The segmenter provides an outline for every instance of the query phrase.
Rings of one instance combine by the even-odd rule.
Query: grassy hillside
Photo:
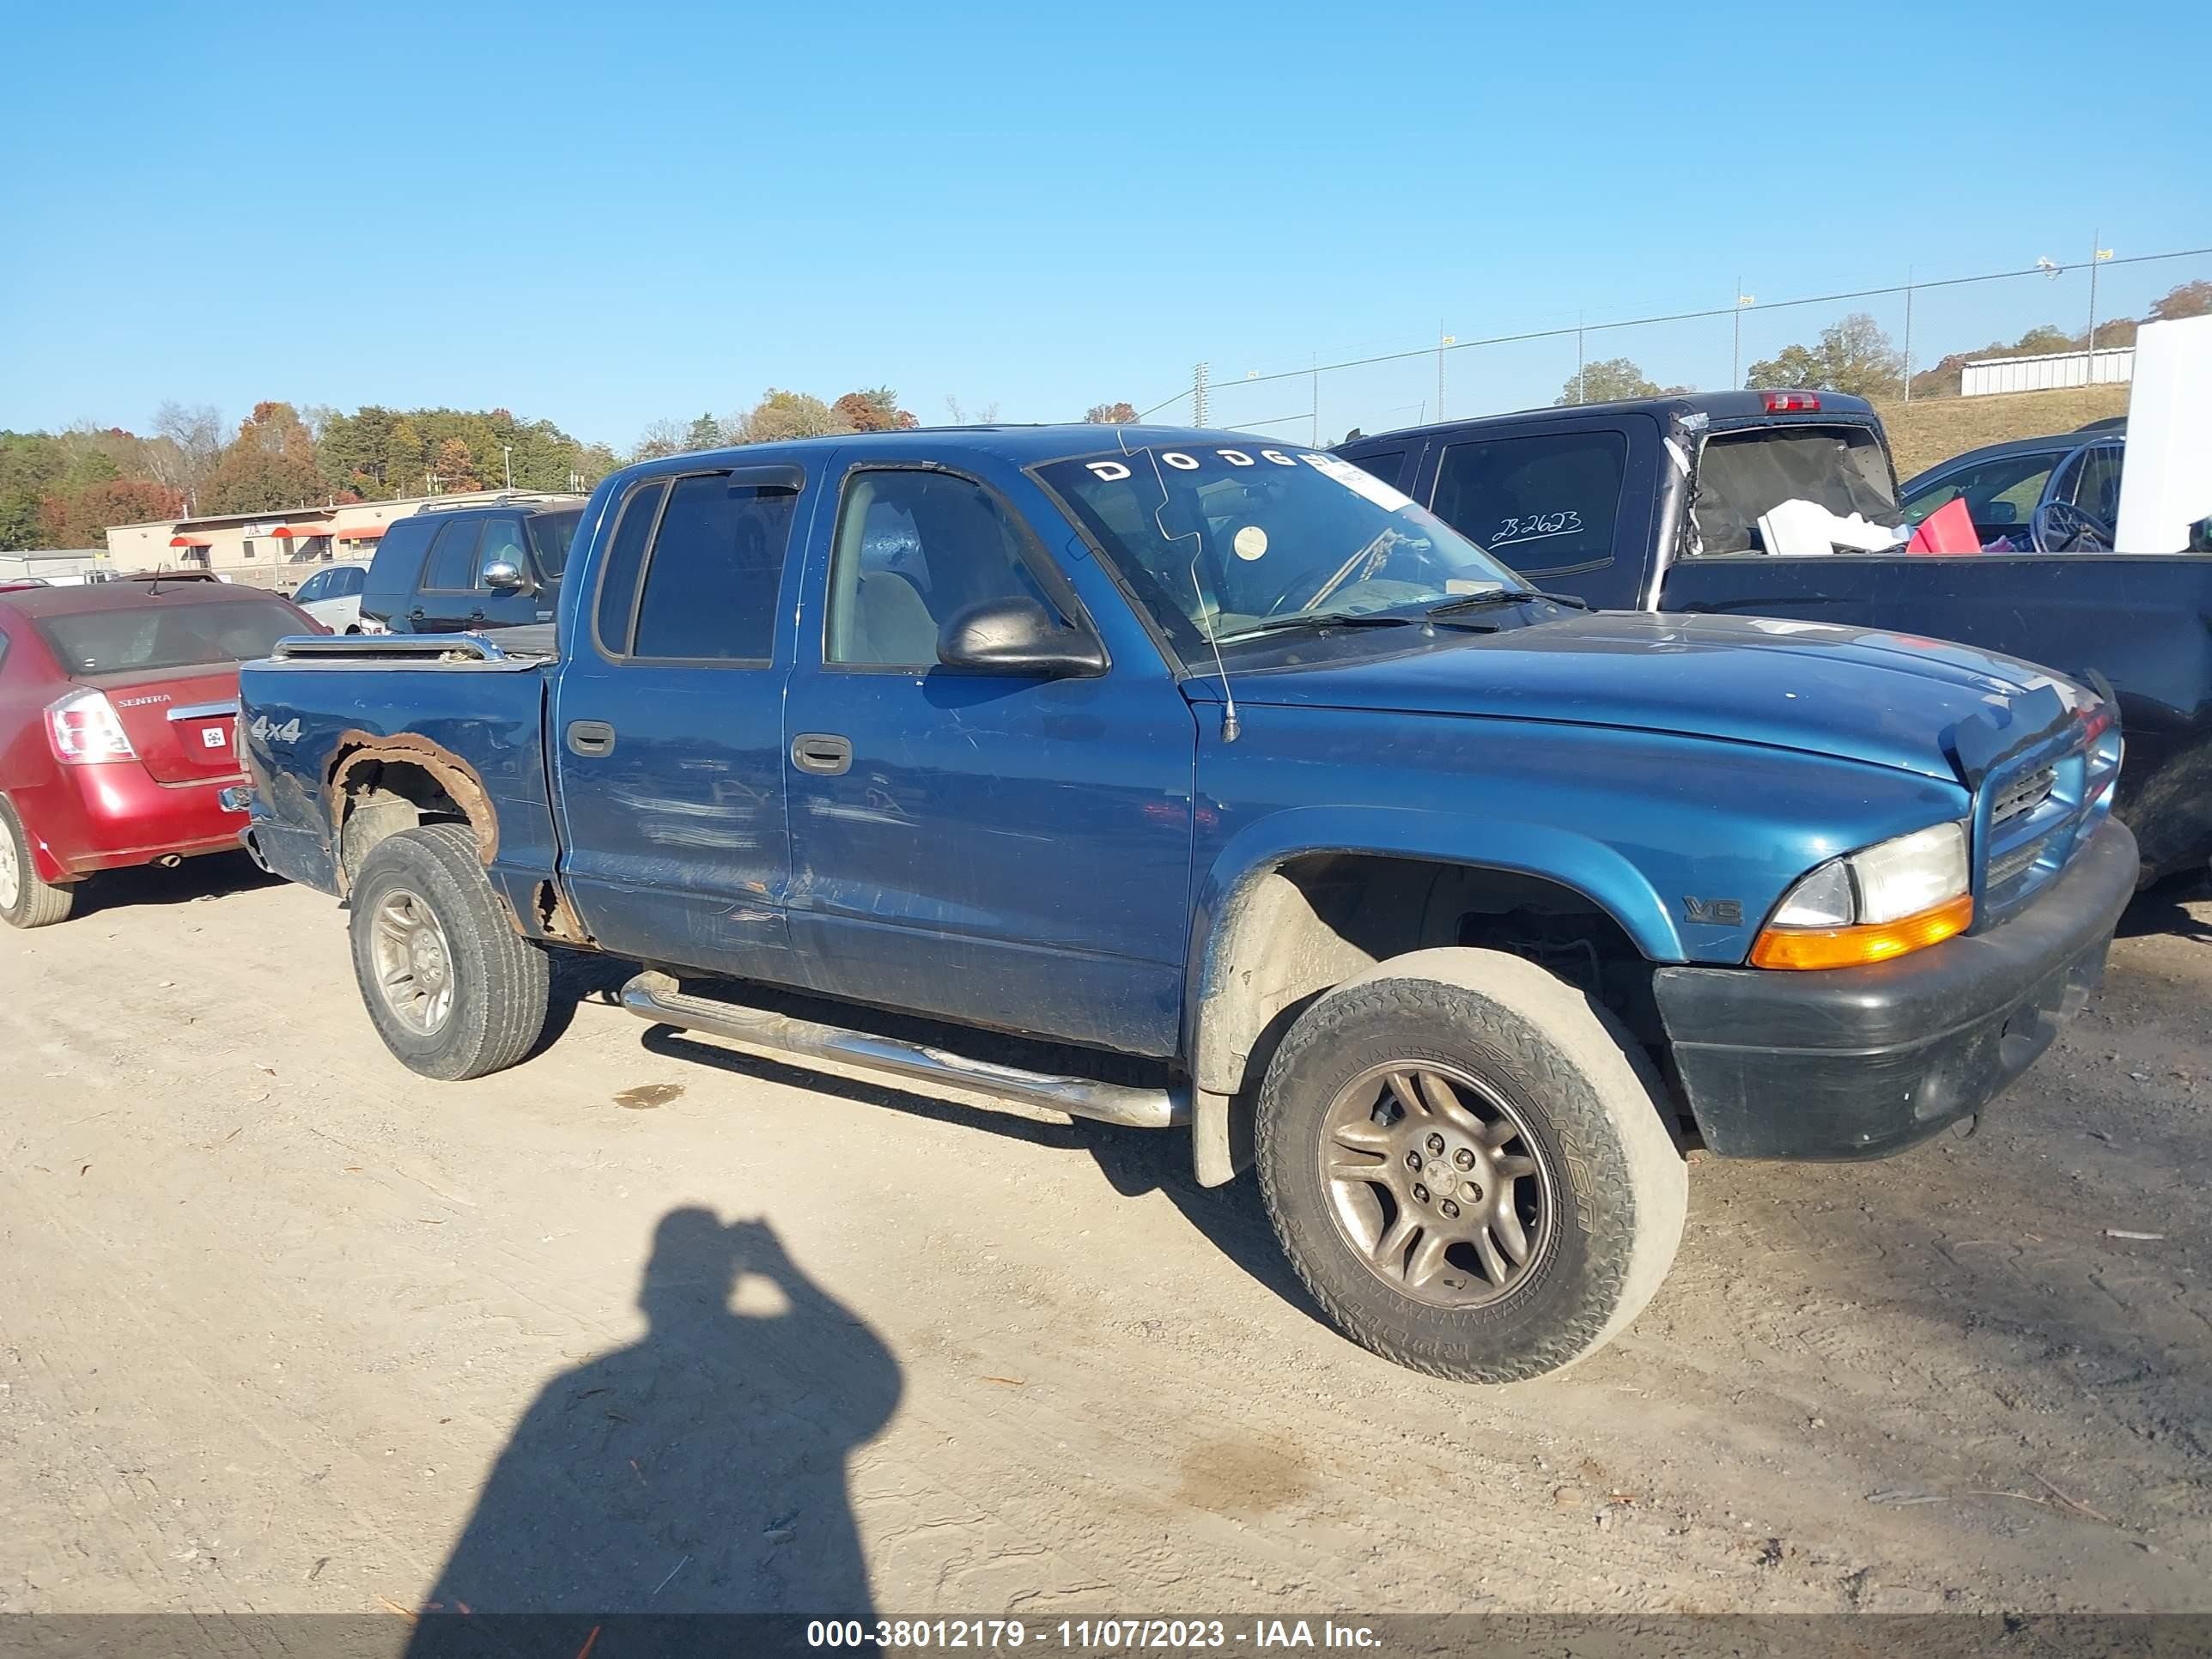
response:
[[[2069,432],[2089,422],[2127,413],[2129,387],[2120,385],[1965,398],[1917,398],[1909,405],[1892,400],[1876,405],[1888,432],[1900,482],[1946,459],[1977,447],[2012,439]]]

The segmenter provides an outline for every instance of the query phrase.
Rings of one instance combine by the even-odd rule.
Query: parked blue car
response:
[[[916,1076],[1133,1127],[1189,1127],[1199,1180],[1224,1182],[1249,1161],[1288,1258],[1344,1331],[1394,1360],[1447,1376],[1498,1382],[1558,1370],[1608,1340],[1657,1288],[1684,1224],[1686,1146],[1736,1155],[1848,1159],[1890,1152],[1975,1113],[2036,1057],[2096,978],[2136,871],[2132,838],[2107,812],[2120,755],[2111,710],[2082,688],[2010,659],[1867,630],[1753,618],[1595,613],[1546,597],[1386,483],[1334,457],[1220,431],[1084,427],[870,434],[666,458],[611,476],[585,507],[552,626],[477,636],[297,640],[243,673],[252,853],[270,869],[345,899],[363,1000],[391,1052],[423,1076],[461,1079],[516,1064],[542,1036],[552,952],[596,950],[644,964],[623,999],[641,1018],[755,1048]]]

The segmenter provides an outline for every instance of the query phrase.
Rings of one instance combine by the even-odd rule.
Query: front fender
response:
[[[1676,925],[1653,884],[1620,852],[1586,835],[1557,827],[1510,821],[1471,822],[1465,815],[1413,808],[1313,805],[1279,810],[1244,825],[1220,848],[1199,882],[1185,981],[1184,1046],[1199,1089],[1227,1095],[1243,1085],[1246,1057],[1261,1033],[1223,1011],[1231,1000],[1270,1008],[1280,997],[1228,997],[1238,939],[1249,929],[1278,939],[1291,954],[1310,956],[1332,948],[1301,922],[1297,896],[1273,873],[1293,860],[1317,854],[1362,854],[1533,876],[1572,890],[1613,919],[1649,961],[1679,962],[1688,958]],[[1334,981],[1368,964],[1346,958],[1269,964],[1266,971],[1319,984]]]

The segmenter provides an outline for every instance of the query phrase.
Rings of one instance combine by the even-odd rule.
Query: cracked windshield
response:
[[[1429,606],[1517,589],[1518,580],[1480,549],[1393,488],[1345,460],[1300,449],[1194,446],[1114,451],[1052,463],[1037,471],[1066,500],[1180,649],[1230,644],[1279,631],[1386,616],[1417,621]]]

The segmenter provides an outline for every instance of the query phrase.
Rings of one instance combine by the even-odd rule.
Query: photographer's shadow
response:
[[[765,1222],[725,1224],[703,1208],[674,1210],[659,1224],[638,1298],[650,1327],[643,1340],[557,1376],[537,1397],[489,1474],[472,1516],[427,1597],[410,1654],[447,1653],[485,1628],[466,1614],[774,1613],[872,1619],[873,1596],[848,1494],[847,1457],[886,1423],[902,1392],[896,1358],[866,1325],[799,1269]]]

